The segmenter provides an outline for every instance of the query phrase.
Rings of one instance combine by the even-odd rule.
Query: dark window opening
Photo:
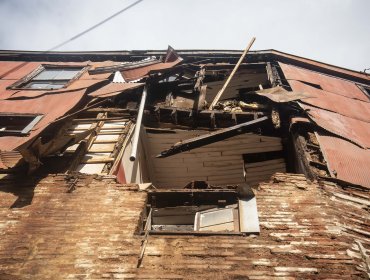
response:
[[[286,161],[284,151],[280,150],[281,151],[276,151],[255,153],[243,154],[244,164],[244,173],[245,181],[251,186],[256,186],[262,182],[269,182],[274,173],[282,172],[286,172]]]
[[[73,80],[77,78],[81,74],[84,67],[68,66],[43,65],[38,68],[32,73],[19,81],[10,87],[10,89],[19,88],[25,89],[42,90],[46,90],[59,89],[64,87]]]
[[[246,164],[260,162],[278,159],[284,158],[284,154],[283,151],[274,151],[270,152],[264,152],[256,153],[244,154],[243,157],[244,161]]]
[[[187,234],[228,234],[259,233],[259,227],[257,210],[255,198],[252,191],[249,193],[249,197],[244,197],[240,199],[236,190],[200,190],[178,191],[157,191],[148,193],[148,201],[145,218],[142,227],[143,231],[148,231],[154,234],[168,233]],[[249,220],[245,222],[245,216],[248,216]],[[248,215],[245,214],[248,210]]]
[[[27,135],[30,131],[38,122],[42,117],[42,115],[33,115],[23,114],[25,115],[17,114],[13,114],[3,113],[1,114],[0,115],[0,135],[4,136],[5,135]]]

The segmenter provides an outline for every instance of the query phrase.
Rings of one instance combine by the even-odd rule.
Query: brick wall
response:
[[[309,183],[300,175],[289,175],[281,174],[276,176],[273,183],[262,184],[256,193],[261,227],[261,236],[149,236],[141,268],[136,268],[142,237],[134,235],[147,194],[138,191],[135,185],[118,185],[113,179],[80,175],[78,179],[51,175],[34,184],[22,181],[0,184],[0,279],[308,279],[330,278],[335,279],[366,279],[365,268],[360,248],[354,240],[360,240],[366,251],[370,244],[367,234],[369,230],[368,213],[361,203],[367,200],[348,201],[344,199],[347,194],[337,192],[339,188],[329,184],[321,186]]]

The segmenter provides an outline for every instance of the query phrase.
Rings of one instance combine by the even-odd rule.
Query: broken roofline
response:
[[[162,56],[166,54],[167,50],[136,50],[128,51],[124,50],[120,51],[95,51],[55,52],[28,51],[8,50],[0,50],[0,60],[21,61],[64,61],[68,62],[75,61],[104,61],[108,60],[121,61],[135,61],[140,60],[149,56]],[[267,50],[249,51],[245,59],[249,63],[265,61],[277,60],[282,62],[289,63],[316,71],[361,83],[370,85],[370,75],[360,72],[302,57],[286,53],[272,49]],[[226,58],[230,60],[235,60],[236,63],[243,51],[241,50],[177,50],[177,53],[187,62],[196,62],[201,60],[208,59],[212,62],[222,61]]]

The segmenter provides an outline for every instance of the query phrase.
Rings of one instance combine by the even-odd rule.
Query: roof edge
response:
[[[149,56],[158,56],[166,54],[167,49],[162,50],[134,50],[104,51],[37,51],[15,50],[0,50],[0,62],[8,59],[13,60],[20,60],[40,56],[54,56],[52,57],[68,56],[72,58],[76,56],[96,56],[97,59],[103,60],[109,57],[123,56],[124,57]],[[275,59],[281,59],[287,62],[293,63],[296,62],[302,66],[314,66],[314,68],[319,68],[328,70],[330,72],[335,72],[343,74],[345,76],[351,76],[364,81],[370,82],[370,75],[366,73],[338,66],[303,57],[287,53],[273,49],[267,49],[265,50],[256,50],[247,52],[250,55],[271,55],[275,57]],[[205,49],[182,49],[176,50],[179,55],[185,57],[199,55],[212,57],[217,55],[238,57],[242,54],[243,50],[221,50],[213,49],[209,50]]]

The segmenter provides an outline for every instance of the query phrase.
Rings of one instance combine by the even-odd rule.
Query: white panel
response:
[[[200,231],[234,231],[234,221],[233,208],[226,208],[222,209],[216,208],[214,209],[197,212],[195,216],[195,230]]]
[[[241,232],[252,233],[259,233],[260,231],[258,214],[256,197],[254,197],[249,200],[239,200],[239,210],[240,230]]]

